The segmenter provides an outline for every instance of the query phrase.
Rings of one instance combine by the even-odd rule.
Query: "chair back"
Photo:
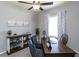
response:
[[[31,37],[31,40],[33,44],[37,44],[37,39],[36,35],[35,35]]]

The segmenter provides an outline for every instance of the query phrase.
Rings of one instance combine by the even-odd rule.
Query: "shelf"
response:
[[[14,42],[10,42],[10,44],[17,44],[21,43],[21,41],[18,41]]]
[[[7,49],[8,47],[7,51],[8,55],[18,51],[23,49],[27,47],[28,46],[27,42],[28,44],[29,36],[32,34],[20,34],[22,35],[17,35],[7,36],[7,40],[8,38],[7,43]]]
[[[10,49],[10,53],[7,52],[8,56],[9,55],[13,53],[21,50],[29,46],[26,44],[25,43],[23,48],[21,47],[20,46],[12,49]]]

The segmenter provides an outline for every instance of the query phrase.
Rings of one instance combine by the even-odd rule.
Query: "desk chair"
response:
[[[32,57],[43,57],[44,55],[42,49],[40,49],[36,48],[34,44],[30,41],[28,44],[30,51]]]

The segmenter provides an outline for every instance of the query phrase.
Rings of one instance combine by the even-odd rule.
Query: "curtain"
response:
[[[58,13],[58,35],[59,41],[62,34],[66,33],[66,10],[64,10],[59,12]]]

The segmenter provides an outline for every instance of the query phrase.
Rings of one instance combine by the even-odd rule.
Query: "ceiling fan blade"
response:
[[[40,4],[40,1],[37,2]]]
[[[42,7],[38,8],[42,11],[43,11],[43,8]]]
[[[54,3],[52,2],[48,2],[44,3],[40,3],[40,5],[52,5]]]
[[[30,10],[34,7],[33,6],[28,9],[29,10]]]
[[[33,4],[31,3],[22,1],[18,1],[18,2],[28,4]]]
[[[35,1],[32,2],[35,3]]]

